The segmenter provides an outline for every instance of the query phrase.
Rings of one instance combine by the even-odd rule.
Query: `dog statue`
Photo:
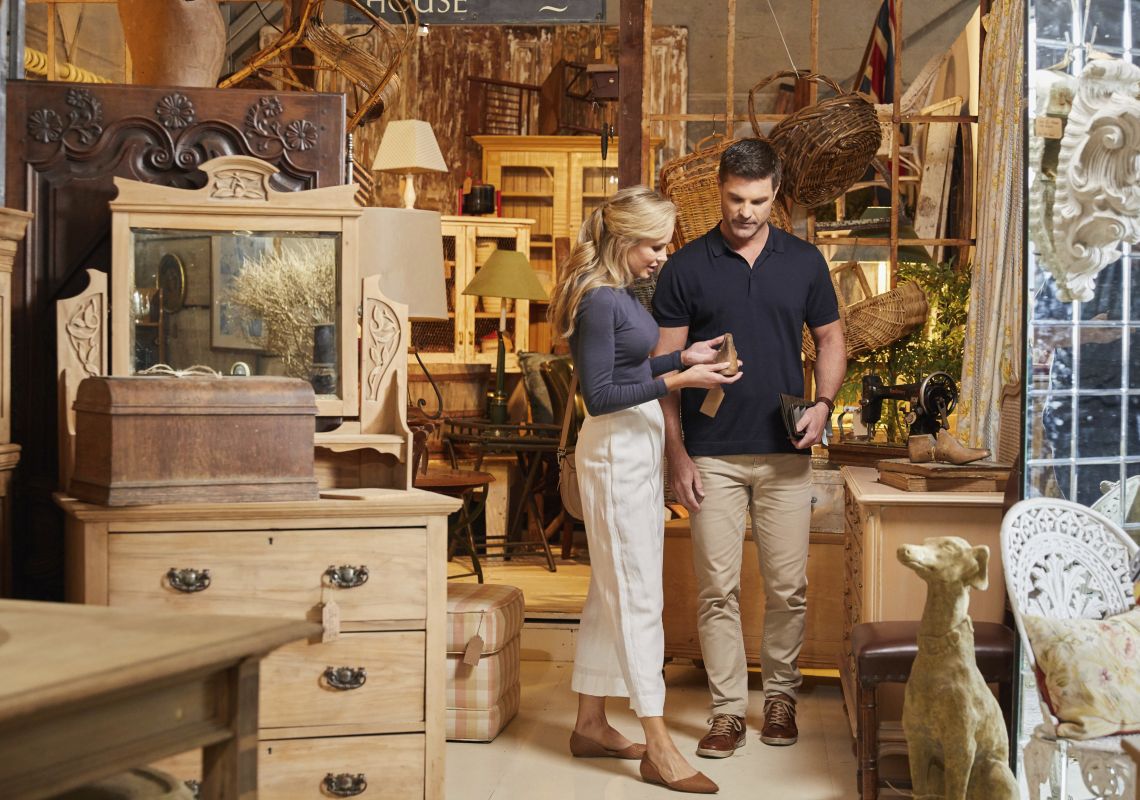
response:
[[[906,686],[902,723],[907,743],[914,800],[1015,800],[1019,797],[1016,781],[1008,765],[1008,742],[1000,706],[984,681],[975,661],[973,624],[967,614],[970,588],[986,589],[989,548],[971,545],[960,537],[927,538],[922,545],[900,545],[896,557],[928,584],[927,598],[919,629],[917,654]]]

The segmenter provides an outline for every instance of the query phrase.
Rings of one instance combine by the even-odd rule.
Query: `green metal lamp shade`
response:
[[[537,277],[530,266],[528,258],[520,251],[496,249],[463,291],[464,295],[538,301],[546,301],[548,297]]]

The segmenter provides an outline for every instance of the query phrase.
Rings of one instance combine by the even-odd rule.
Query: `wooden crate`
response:
[[[87,378],[80,383],[75,400],[76,422],[75,466],[69,490],[73,497],[92,503],[115,506],[189,502],[301,501],[318,499],[318,490],[314,470],[314,432],[316,408],[312,387],[305,381],[288,378],[252,377],[232,378],[131,376]]]

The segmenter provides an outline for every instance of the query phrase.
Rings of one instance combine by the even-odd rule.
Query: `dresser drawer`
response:
[[[260,719],[261,737],[274,736],[273,728],[339,725],[382,725],[387,730],[399,730],[402,724],[411,730],[422,729],[424,718],[426,636],[422,631],[374,633],[349,633],[332,642],[312,644],[297,642],[278,649],[261,662]],[[331,667],[339,672],[327,675],[326,670]]]
[[[400,735],[335,737],[324,739],[261,740],[259,748],[258,769],[258,800],[327,800],[338,795],[325,790],[326,776],[342,776],[347,785],[359,777],[366,786],[357,796],[364,800],[422,800],[424,792],[425,737],[418,734]]]
[[[423,621],[426,615],[427,553],[426,532],[422,529],[375,529],[137,533],[119,533],[108,536],[108,604],[203,613],[299,617],[320,621],[320,604],[335,599],[342,621],[389,620]],[[350,589],[325,574],[330,567],[350,567],[367,569],[367,579]],[[183,580],[184,591],[174,588],[170,570],[209,570],[208,580]]]

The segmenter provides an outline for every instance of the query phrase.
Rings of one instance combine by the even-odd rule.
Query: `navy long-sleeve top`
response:
[[[570,347],[587,409],[593,416],[619,411],[665,396],[668,392],[664,380],[655,376],[683,368],[680,351],[652,358],[648,356],[659,339],[659,329],[653,318],[628,289],[601,287],[589,291],[582,300],[577,311],[574,333],[570,337]]]

